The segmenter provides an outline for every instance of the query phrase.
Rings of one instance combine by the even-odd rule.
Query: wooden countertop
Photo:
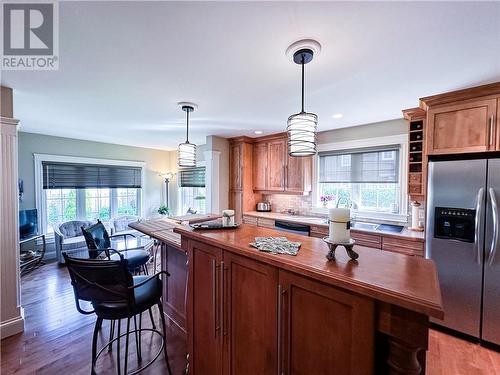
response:
[[[179,248],[181,247],[181,236],[173,231],[173,229],[181,225],[169,219],[161,219],[156,219],[133,222],[129,224],[129,228],[130,227],[153,238],[170,245]]]
[[[178,226],[174,228],[174,232],[186,237],[270,264],[342,288],[433,317],[442,318],[443,314],[440,290],[435,265],[431,260],[375,250],[367,247],[355,246],[354,250],[359,253],[358,261],[351,261],[342,247],[337,249],[337,261],[331,262],[325,258],[329,248],[321,239],[286,233],[288,239],[303,243],[297,256],[275,255],[261,252],[247,245],[258,236],[284,236],[284,232],[243,224],[237,230],[194,230],[190,227]]]
[[[265,218],[275,220],[280,220],[289,222],[306,224],[328,228],[328,224],[324,222],[326,218],[309,216],[291,215],[284,214],[273,212],[264,212],[250,211],[243,214],[244,215],[260,218]],[[425,240],[424,232],[409,231],[406,227],[400,233],[396,233],[384,231],[374,231],[356,228],[352,228],[351,231],[355,232],[375,234],[387,237],[401,238],[420,242],[424,242]]]

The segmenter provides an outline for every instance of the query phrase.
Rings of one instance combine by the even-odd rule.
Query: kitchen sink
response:
[[[378,229],[379,224],[370,223],[362,222],[356,222],[352,223],[351,227],[355,229],[361,229],[374,231]]]
[[[399,233],[403,230],[404,227],[399,225],[385,224],[379,224],[363,222],[353,222],[351,226],[351,228],[355,229],[359,229],[373,231]]]

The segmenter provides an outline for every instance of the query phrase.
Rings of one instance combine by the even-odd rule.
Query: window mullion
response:
[[[85,220],[86,218],[86,203],[85,198],[86,200],[85,193],[85,189],[76,189],[76,194],[77,214],[77,218],[80,220]]]

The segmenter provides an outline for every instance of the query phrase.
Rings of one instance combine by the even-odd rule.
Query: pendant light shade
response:
[[[190,143],[188,138],[189,134],[189,113],[194,111],[195,105],[191,103],[180,103],[182,110],[186,112],[186,141],[178,145],[178,166],[186,168],[187,167],[196,167],[196,144]]]
[[[310,156],[316,154],[316,135],[318,118],[316,114],[303,112],[289,116],[287,123],[288,145],[288,152],[290,156],[298,156],[296,157]]]
[[[188,142],[179,144],[178,149],[178,167],[196,167],[196,145]]]
[[[304,66],[313,59],[313,49],[304,48],[305,49],[300,49],[294,53],[293,60],[296,64],[300,64],[302,69],[302,107],[301,112],[292,115],[288,118],[287,125],[288,147],[288,154],[293,157],[302,157],[314,155],[316,154],[316,137],[318,118],[316,114],[310,113],[304,111]]]

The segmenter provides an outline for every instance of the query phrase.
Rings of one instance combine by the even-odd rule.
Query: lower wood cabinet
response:
[[[222,374],[226,375],[281,374],[372,374],[374,366],[374,303],[372,299],[347,292],[273,266],[192,240],[188,244],[189,266],[188,293],[188,373],[200,375]]]
[[[222,374],[222,353],[221,314],[221,295],[222,269],[221,265],[223,254],[223,250],[190,240],[188,254],[189,266],[187,313],[188,349],[188,374]]]
[[[373,351],[374,345],[374,303],[371,299],[342,291],[335,288],[286,271],[280,270],[279,274],[280,304],[280,316],[279,323],[280,338],[278,342],[278,350],[280,354],[280,370],[277,374],[312,374],[319,375],[342,374],[372,374],[374,365]]]
[[[277,298],[278,268],[226,252],[224,252],[223,260],[224,274],[224,299],[220,302],[224,310],[222,325],[224,348],[223,356],[224,374],[249,374],[275,375],[277,370]]]

